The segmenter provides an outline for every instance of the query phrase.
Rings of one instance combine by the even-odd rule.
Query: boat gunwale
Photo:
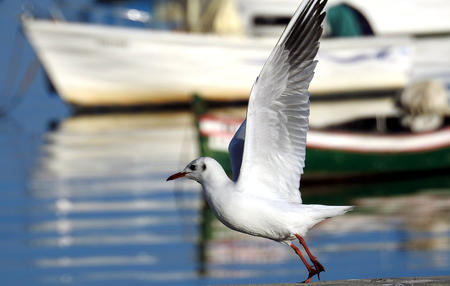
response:
[[[377,154],[397,154],[427,152],[446,148],[450,146],[450,127],[445,127],[435,131],[424,132],[413,134],[371,134],[360,132],[341,131],[331,130],[318,130],[313,129],[308,132],[306,147],[310,149],[336,151],[344,151],[354,153]],[[231,117],[207,114],[199,117],[199,132],[201,136],[209,137],[232,138],[235,133],[231,131],[213,130],[206,130],[201,126],[203,121],[211,121],[226,124],[240,124],[244,119],[235,119]],[[316,142],[318,141],[311,142],[311,140],[317,140],[317,136],[337,136],[344,140],[373,140],[380,141],[370,146],[377,145],[383,141],[391,141],[388,146],[380,146],[375,149],[371,148],[367,148],[362,145],[355,145],[355,142],[342,144],[341,145],[333,144],[327,144],[327,141]],[[421,142],[413,142],[415,146],[407,146],[402,149],[396,148],[390,148],[394,145],[409,143],[414,140],[421,140]],[[434,139],[435,142],[430,143],[430,139]],[[402,142],[397,142],[393,143],[398,140]]]

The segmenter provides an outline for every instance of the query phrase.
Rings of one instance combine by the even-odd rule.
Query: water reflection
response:
[[[31,195],[37,204],[31,214],[29,245],[43,254],[34,257],[34,264],[40,269],[45,269],[40,276],[40,282],[70,283],[103,280],[115,284],[114,280],[143,279],[135,272],[141,270],[150,271],[167,267],[173,264],[172,259],[189,265],[189,253],[194,253],[190,247],[196,239],[195,226],[199,220],[198,211],[200,204],[198,187],[189,182],[166,183],[164,179],[171,172],[180,168],[187,159],[196,156],[196,145],[191,116],[188,112],[127,115],[121,114],[94,116],[79,116],[67,119],[54,131],[47,134],[40,158],[32,173]],[[183,277],[195,275],[195,268],[191,266],[179,268]],[[182,251],[169,250],[163,253],[169,246],[175,246]]]
[[[450,177],[446,174],[438,174],[409,179],[394,179],[382,181],[367,181],[359,183],[304,184],[303,195],[305,202],[343,204],[350,201],[358,207],[352,214],[331,219],[319,224],[310,232],[309,237],[313,244],[312,250],[330,264],[329,258],[336,264],[349,253],[356,255],[347,265],[334,265],[333,272],[339,269],[348,273],[340,277],[364,277],[360,272],[365,260],[373,270],[371,277],[388,276],[398,272],[407,275],[425,275],[436,270],[444,274],[449,270],[450,246],[450,188]],[[287,249],[265,240],[254,238],[229,231],[216,220],[211,218],[208,226],[203,229],[206,242],[200,253],[205,259],[203,272],[220,277],[224,271],[216,271],[237,264],[244,268],[249,265],[266,264],[273,266],[275,264],[292,264],[292,253]],[[369,258],[374,252],[387,258],[378,261]],[[386,265],[394,264],[393,269],[385,269]],[[421,260],[412,259],[420,253]],[[268,269],[269,274],[275,269]],[[211,215],[207,210],[206,217]]]
[[[0,184],[6,187],[11,186],[17,183],[23,182],[27,180],[27,172],[32,161],[32,154],[37,146],[39,140],[34,134],[28,133],[23,129],[20,123],[13,118],[7,116],[3,117],[0,116],[0,157],[5,164],[0,164]]]
[[[183,167],[197,155],[196,136],[191,115],[187,112],[159,112],[161,113],[77,116],[61,122],[58,128],[46,134],[39,157],[32,170],[28,181],[30,188],[29,197],[16,204],[26,206],[24,214],[27,227],[16,236],[25,241],[26,248],[15,247],[22,242],[10,242],[14,247],[2,246],[8,257],[24,256],[17,265],[11,264],[6,269],[17,271],[12,277],[20,278],[24,285],[53,283],[115,285],[134,284],[200,285],[242,283],[296,282],[304,278],[303,267],[289,248],[265,239],[255,238],[229,230],[217,221],[203,203],[198,185],[186,180],[165,183],[166,176]],[[369,179],[351,182],[303,183],[304,202],[335,204],[353,203],[359,208],[349,215],[332,219],[318,225],[307,238],[313,251],[325,265],[327,272],[321,277],[326,280],[350,278],[448,274],[450,253],[449,240],[450,179],[447,173],[429,173],[410,176]],[[22,265],[27,265],[28,277],[21,277]]]

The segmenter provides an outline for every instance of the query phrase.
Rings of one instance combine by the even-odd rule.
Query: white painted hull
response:
[[[24,30],[56,89],[63,99],[72,104],[85,107],[102,106],[118,106],[183,102],[189,101],[193,93],[199,93],[208,100],[242,100],[247,98],[254,80],[258,74],[277,39],[257,38],[235,38],[114,27],[88,24],[66,23],[26,19],[23,24]],[[318,66],[310,90],[313,96],[324,94],[387,90],[401,89],[408,83],[408,73],[411,67],[411,55],[410,42],[405,39],[367,38],[355,38],[338,40],[322,40]]]
[[[324,129],[309,130],[307,138],[307,148],[337,151],[346,151],[364,153],[381,153],[385,154],[398,153],[410,153],[429,150],[435,150],[443,148],[448,148],[450,145],[450,128],[444,128],[433,132],[419,133],[409,133],[400,135],[396,134],[373,134],[361,132],[345,132],[331,131]],[[201,117],[199,121],[200,134],[204,136],[208,137],[208,148],[218,151],[228,152],[228,145],[237,130],[245,117],[222,117],[209,114]]]

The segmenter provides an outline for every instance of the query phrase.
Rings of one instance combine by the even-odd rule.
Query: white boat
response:
[[[71,104],[81,107],[112,106],[123,106],[185,102],[189,101],[193,94],[200,94],[207,100],[222,101],[245,100],[254,81],[277,39],[261,32],[262,28],[256,26],[255,17],[279,15],[289,15],[288,9],[299,1],[278,1],[278,9],[273,8],[274,1],[263,0],[260,5],[250,5],[252,1],[239,1],[241,13],[244,17],[245,36],[226,36],[140,29],[92,24],[44,20],[27,17],[23,18],[23,28],[55,88],[62,98]],[[310,90],[313,96],[328,94],[390,92],[400,90],[408,84],[413,60],[412,41],[406,37],[360,37],[340,39],[322,39],[318,56],[319,62]],[[259,34],[266,37],[255,37]]]
[[[374,35],[385,36],[394,36],[403,35],[418,36],[435,35],[439,34],[448,35],[450,30],[450,1],[444,0],[398,0],[394,1],[390,0],[328,0],[327,8],[331,8],[340,5],[344,5],[360,15],[368,23]],[[289,17],[299,4],[300,0],[235,0],[241,14],[246,33],[254,35],[275,34],[280,34],[284,23],[288,21]],[[262,18],[269,18],[269,21],[256,21]]]
[[[444,0],[398,0],[394,1],[390,0],[329,0],[328,7],[339,4],[344,4],[359,12],[366,19],[375,35],[412,35],[416,36],[439,35],[449,35],[450,31],[450,1]]]
[[[81,106],[130,105],[189,101],[192,94],[197,93],[209,100],[241,100],[246,98],[254,81],[275,43],[275,39],[255,38],[221,37],[212,35],[200,35],[75,23],[57,22],[30,19],[23,22],[24,29],[57,91],[69,103]],[[316,75],[311,85],[311,93],[318,94],[388,89],[393,90],[402,88],[406,83],[411,60],[407,39],[368,38],[367,39],[323,40]]]

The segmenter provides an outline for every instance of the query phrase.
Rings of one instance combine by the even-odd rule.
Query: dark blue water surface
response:
[[[188,182],[165,183],[165,178],[195,157],[197,150],[191,115],[187,112],[163,112],[72,116],[69,108],[58,98],[47,93],[43,74],[40,70],[24,100],[0,119],[0,285],[49,285],[62,284],[85,285],[197,285],[249,283],[299,282],[306,277],[306,270],[289,248],[273,242],[238,234],[225,228],[204,210],[198,186]],[[401,276],[450,275],[449,236],[450,180],[447,174],[429,174],[423,177],[405,178],[388,182],[368,181],[326,186],[336,201],[358,205],[356,212],[324,223],[312,230],[307,238],[312,251],[327,270],[321,275],[323,280]],[[0,1],[0,62],[0,87],[3,88],[16,35],[20,2]],[[19,69],[22,74],[33,55],[30,46],[25,41]],[[313,196],[316,186],[306,186],[304,190],[306,200],[327,202],[327,192],[321,197]],[[10,99],[2,95],[2,107],[7,106]],[[391,184],[399,191],[383,192]],[[339,190],[337,199],[335,189]]]

